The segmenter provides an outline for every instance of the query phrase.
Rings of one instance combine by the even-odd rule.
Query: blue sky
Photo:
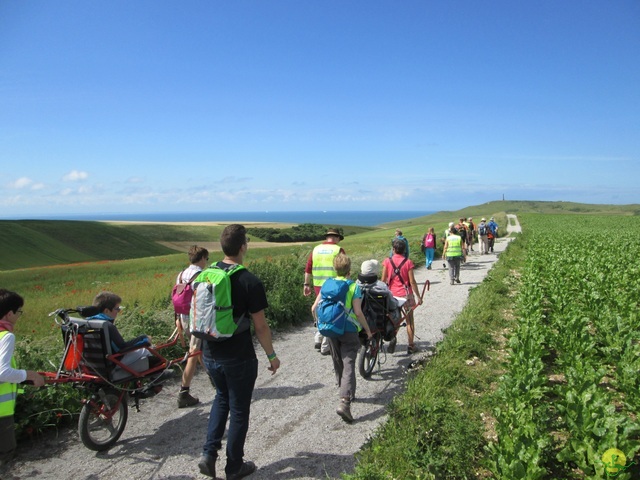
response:
[[[551,200],[621,204],[640,203],[640,1],[445,1],[302,1],[66,1],[0,0],[0,218],[114,212],[305,210],[450,210],[494,200]]]

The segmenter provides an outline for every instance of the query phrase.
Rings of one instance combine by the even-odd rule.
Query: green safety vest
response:
[[[4,382],[0,382],[0,417],[3,417],[13,415],[15,411],[15,406],[18,389],[18,385],[14,383]],[[17,367],[15,359],[12,355],[11,362],[11,367],[15,369]],[[9,331],[2,331],[0,334],[0,339],[4,337]]]
[[[447,237],[447,242],[448,244],[446,254],[447,257],[461,257],[462,255],[461,241],[461,237],[457,235],[451,235]]]
[[[336,277],[337,273],[333,266],[333,259],[339,254],[341,247],[336,244],[320,244],[313,249],[312,256],[312,265],[313,283],[314,287],[321,287],[327,279]]]

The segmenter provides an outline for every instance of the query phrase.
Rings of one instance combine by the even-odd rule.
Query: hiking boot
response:
[[[321,348],[321,344],[320,342],[316,342],[314,346],[314,347],[316,350],[320,350]]]
[[[179,393],[177,402],[178,404],[178,408],[183,408],[193,406],[199,403],[199,399],[190,395],[189,391],[183,391]]]
[[[235,473],[231,474],[227,473],[226,478],[228,480],[235,480],[243,478],[255,472],[257,468],[255,464],[250,461],[245,461],[242,465],[239,471]]]
[[[395,351],[397,342],[397,338],[395,336],[389,343],[387,347],[387,352],[391,354],[393,354]]]
[[[350,411],[350,399],[342,398],[336,412],[345,422],[349,423],[353,422],[353,418]]]
[[[215,478],[216,476],[215,465],[217,457],[215,457],[208,455],[202,455],[201,459],[198,464],[199,469],[202,474],[210,477]]]

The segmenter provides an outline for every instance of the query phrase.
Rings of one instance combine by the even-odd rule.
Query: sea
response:
[[[386,223],[411,219],[435,213],[434,211],[258,211],[254,212],[182,212],[160,213],[131,213],[109,214],[80,214],[49,217],[37,217],[41,219],[102,221],[175,222],[267,222],[301,224],[306,223],[321,224],[329,226],[356,226],[371,227]]]

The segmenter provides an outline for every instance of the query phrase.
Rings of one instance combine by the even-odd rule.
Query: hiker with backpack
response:
[[[423,237],[421,242],[421,246],[422,250],[425,255],[426,259],[426,267],[428,270],[432,270],[432,264],[435,254],[436,238],[435,229],[432,227],[430,227]]]
[[[333,278],[337,275],[333,266],[333,261],[339,253],[345,253],[344,249],[337,244],[345,238],[338,228],[328,229],[325,235],[325,241],[315,247],[309,256],[306,263],[304,276],[303,291],[303,296],[310,296],[312,293],[317,296],[324,282],[329,278]],[[330,355],[330,350],[328,341],[316,330],[314,337],[314,347],[323,355]]]
[[[351,423],[353,419],[350,408],[352,402],[355,397],[356,385],[356,359],[360,345],[359,333],[363,328],[368,338],[372,338],[372,333],[361,309],[362,295],[359,285],[349,279],[351,267],[351,261],[347,255],[340,253],[334,258],[333,265],[337,274],[336,278],[327,279],[320,290],[311,309],[319,330],[328,339],[335,373],[339,389],[340,400],[336,412],[346,423]]]
[[[488,234],[491,232],[486,222],[486,218],[483,217],[477,228],[478,232],[480,253],[483,254],[489,254],[489,249]]]
[[[202,340],[191,335],[189,311],[192,294],[192,282],[207,265],[209,258],[209,251],[205,248],[194,245],[189,248],[188,254],[190,265],[178,275],[172,294],[176,320],[176,326],[186,337],[189,342],[189,353],[202,349]],[[178,408],[183,408],[193,406],[199,403],[199,399],[190,395],[190,386],[196,371],[197,363],[202,363],[201,355],[188,357],[182,376],[180,389],[177,400]]]
[[[468,225],[467,234],[467,245],[469,246],[470,250],[470,251],[474,251],[473,246],[475,238],[476,232],[476,225],[473,221],[473,220],[472,216],[468,218],[467,227]]]
[[[462,248],[465,253],[465,261],[466,259],[466,255],[470,254],[469,253],[469,247],[467,243],[467,227],[465,218],[460,218],[458,223],[455,227],[457,231],[457,235],[459,235],[461,239],[462,244]]]
[[[414,320],[413,309],[416,305],[421,305],[422,302],[416,282],[414,274],[414,270],[415,266],[412,261],[404,256],[405,248],[405,242],[396,239],[393,243],[393,256],[385,258],[383,263],[382,280],[388,285],[391,292],[395,297],[407,299],[403,307],[408,311],[407,318],[407,329],[408,343],[407,352],[409,355],[419,351],[414,343]]]
[[[409,243],[405,236],[404,238],[402,231],[400,229],[396,229],[395,231],[395,235],[391,242],[392,246],[391,252],[390,252],[389,256],[390,258],[393,254],[393,242],[396,240],[402,240],[405,244],[405,251],[404,255],[407,259],[408,258],[410,253],[409,248]]]
[[[488,234],[489,248],[491,252],[494,252],[494,246],[495,238],[497,238],[498,232],[498,225],[495,221],[494,217],[491,217],[489,222],[488,223],[489,232]]]
[[[224,255],[223,260],[202,271],[196,279],[191,311],[191,324],[192,334],[203,338],[203,358],[206,369],[216,390],[209,417],[207,436],[198,466],[201,473],[210,477],[216,478],[215,464],[226,432],[226,460],[225,473],[228,480],[240,479],[255,472],[257,466],[252,462],[244,460],[244,447],[248,430],[252,395],[258,373],[258,363],[250,328],[252,323],[258,340],[269,362],[268,370],[275,374],[281,364],[273,348],[271,331],[265,316],[265,310],[268,306],[266,292],[263,283],[242,265],[248,246],[245,226],[235,224],[226,226],[219,239]],[[230,425],[226,429],[227,419]]]

